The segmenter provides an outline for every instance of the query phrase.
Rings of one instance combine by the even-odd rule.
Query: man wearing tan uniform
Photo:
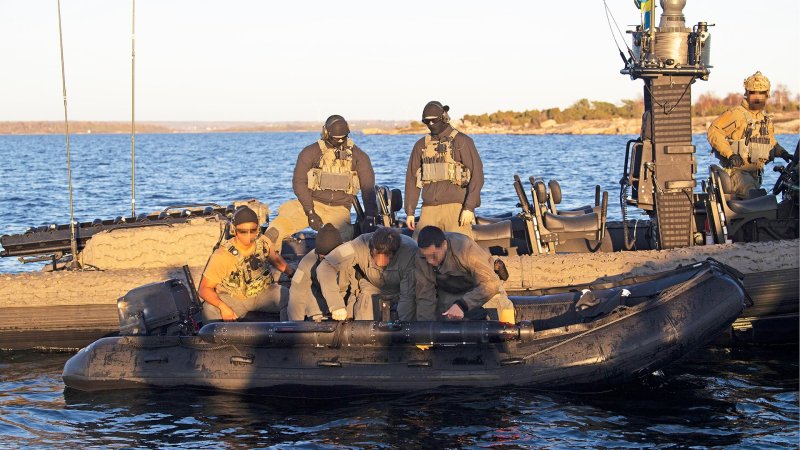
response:
[[[360,229],[367,229],[372,226],[377,209],[374,172],[369,158],[348,136],[350,131],[347,123],[342,116],[334,115],[327,119],[321,133],[321,139],[303,149],[298,156],[292,179],[293,187],[297,199],[288,201],[280,206],[276,217],[265,234],[273,243],[278,252],[283,239],[309,226],[318,232],[325,223],[331,223],[340,232],[343,242],[352,239],[353,232],[350,220],[350,212],[354,197],[360,190],[364,204],[365,217]]]
[[[212,255],[202,276],[198,291],[199,296],[203,299],[203,322],[223,320],[232,321],[241,318],[251,311],[272,312],[281,313],[281,320],[286,320],[286,308],[288,301],[288,290],[276,283],[272,273],[273,267],[291,278],[294,272],[281,256],[273,251],[270,241],[259,234],[258,216],[253,210],[245,206],[238,209],[233,215],[234,237],[222,243]]]
[[[511,323],[515,322],[514,306],[507,296],[499,276],[495,273],[493,260],[490,254],[470,238],[459,233],[444,232],[437,227],[427,226],[420,231],[418,239],[419,254],[415,262],[415,278],[416,286],[413,316],[420,321],[475,319],[490,319]]]
[[[409,229],[414,230],[415,239],[421,228],[427,225],[437,226],[443,230],[458,232],[472,237],[471,225],[475,223],[475,209],[480,206],[480,191],[484,182],[482,161],[472,139],[466,135],[454,129],[449,123],[448,106],[432,100],[423,108],[422,121],[429,127],[430,134],[416,142],[411,153],[407,169],[405,187],[405,211],[407,215],[406,223]],[[415,222],[415,211],[421,192],[422,206],[419,223]]]
[[[727,111],[713,121],[707,133],[707,137],[713,152],[730,176],[734,190],[733,195],[740,199],[748,198],[751,190],[760,189],[763,176],[763,169],[766,163],[773,161],[775,157],[780,157],[787,161],[791,160],[791,156],[775,139],[774,127],[770,116],[764,112],[770,89],[770,82],[761,72],[757,72],[744,80],[745,95],[741,104]]]
[[[356,320],[380,320],[381,299],[391,300],[391,309],[396,310],[401,320],[409,320],[402,307],[413,304],[414,290],[414,261],[417,250],[416,244],[410,237],[401,235],[397,229],[381,227],[372,233],[363,234],[349,242],[343,244],[328,254],[317,270],[318,280],[328,307],[334,319],[354,318]],[[350,268],[354,270],[358,283],[355,301],[346,304],[339,288],[338,274],[344,272]]]

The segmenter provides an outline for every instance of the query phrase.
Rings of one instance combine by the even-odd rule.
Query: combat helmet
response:
[[[759,71],[755,72],[755,73],[744,80],[743,85],[746,91],[755,92],[765,92],[769,93],[771,85],[769,79],[765,76]]]

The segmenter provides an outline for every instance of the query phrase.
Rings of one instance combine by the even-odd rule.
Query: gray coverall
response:
[[[417,251],[416,241],[407,236],[401,236],[401,246],[393,256],[388,266],[382,269],[375,264],[370,254],[369,243],[373,233],[367,233],[341,245],[328,254],[316,271],[322,291],[330,311],[345,307],[345,302],[338,285],[337,274],[347,268],[353,268],[359,281],[352,317],[357,320],[375,320],[380,318],[380,297],[388,299],[395,305],[401,320],[408,320],[409,314],[402,307],[413,304],[414,294],[414,262]]]
[[[411,313],[419,321],[443,320],[442,313],[446,311],[454,304],[458,304],[465,312],[480,307],[485,308],[490,318],[497,321],[500,311],[514,308],[506,293],[498,276],[494,271],[493,259],[489,253],[470,238],[459,233],[444,232],[448,247],[442,264],[438,267],[431,266],[420,253],[415,262],[415,275],[416,287],[415,310]]]
[[[306,317],[315,319],[330,312],[327,307],[318,278],[318,269],[321,262],[315,250],[312,250],[301,259],[293,276],[289,292],[288,313],[288,320],[301,321]],[[348,315],[352,318],[353,301],[351,297],[357,285],[354,276],[353,267],[343,267],[343,272],[336,274],[340,293],[347,303]]]

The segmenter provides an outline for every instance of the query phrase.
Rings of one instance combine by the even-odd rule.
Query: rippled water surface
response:
[[[453,390],[405,395],[360,397],[321,402],[195,391],[128,391],[105,394],[86,394],[65,390],[59,374],[69,354],[12,353],[0,355],[0,446],[107,447],[170,447],[191,448],[295,446],[314,448],[442,448],[498,446],[505,448],[713,447],[748,448],[796,448],[798,443],[798,381],[797,346],[704,350],[667,372],[615,391],[600,393],[556,393],[522,389],[497,389]]]
[[[664,373],[614,392],[595,394],[566,394],[517,389],[430,392],[411,395],[357,398],[320,402],[178,390],[124,392],[92,396],[64,390],[60,375],[68,354],[0,353],[0,447],[197,447],[418,448],[499,446],[504,448],[665,447],[797,448],[800,437],[798,406],[798,347],[710,348]],[[137,135],[137,212],[155,211],[170,205],[193,202],[225,203],[252,196],[270,204],[274,215],[281,202],[291,198],[291,172],[298,151],[317,137],[314,133]],[[479,214],[489,215],[515,210],[516,198],[511,185],[513,173],[560,180],[566,207],[593,202],[595,183],[610,193],[609,218],[620,219],[617,199],[627,136],[488,136],[473,137],[484,161],[486,177]],[[0,136],[0,235],[24,232],[29,226],[69,222],[64,136]],[[71,137],[75,217],[82,221],[130,214],[130,137],[121,135],[84,135]],[[355,136],[356,143],[371,155],[378,183],[402,188],[408,154],[417,136]],[[712,160],[704,136],[694,136],[701,179]],[[40,269],[38,264],[22,265],[8,257],[0,260],[0,273]],[[797,134],[777,137],[785,148],[795,148]],[[764,185],[770,188],[777,177],[769,170]]]
[[[256,198],[270,205],[273,219],[280,204],[294,196],[291,189],[291,175],[298,152],[319,137],[314,133],[234,133],[230,134],[143,134],[136,137],[136,213],[156,211],[175,204],[209,202],[224,204],[243,198]],[[473,137],[484,162],[485,182],[479,216],[516,211],[517,199],[512,186],[514,172],[520,174],[525,181],[529,175],[558,180],[562,184],[563,207],[580,206],[594,201],[594,186],[598,184],[609,193],[609,220],[621,218],[618,197],[626,142],[635,136],[579,136],[557,135],[535,136],[478,135]],[[29,227],[55,223],[69,224],[69,200],[65,140],[62,135],[0,137],[0,235],[22,233]],[[82,222],[131,214],[131,168],[130,135],[77,135],[70,138],[75,219]],[[354,135],[355,142],[370,155],[375,170],[377,183],[403,189],[409,151],[419,136]],[[714,161],[704,135],[696,135],[698,180],[706,178],[708,165]],[[41,265],[23,266],[10,258],[0,258],[0,273],[40,269]],[[793,149],[799,135],[781,135],[777,138],[785,148]],[[763,186],[771,187],[778,176],[769,169]]]

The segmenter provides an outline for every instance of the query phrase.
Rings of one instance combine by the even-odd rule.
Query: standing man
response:
[[[733,195],[740,199],[748,199],[751,189],[760,189],[763,177],[763,168],[767,162],[773,161],[775,157],[780,157],[787,161],[791,161],[791,156],[774,138],[774,127],[770,116],[764,112],[770,89],[770,82],[759,70],[757,72],[744,80],[745,95],[741,104],[727,111],[713,121],[707,133],[707,137],[713,152],[730,176],[734,190]]]
[[[288,320],[303,321],[306,317],[315,321],[320,321],[325,314],[330,314],[334,320],[345,320],[348,314],[346,309],[342,308],[330,311],[323,295],[318,276],[318,270],[319,266],[329,253],[342,244],[339,232],[330,223],[326,223],[318,233],[316,237],[315,249],[306,254],[299,263],[291,283],[288,310]],[[343,267],[337,274],[339,293],[350,308],[352,317],[353,298],[357,286],[353,267]]]
[[[409,229],[414,230],[414,237],[418,236],[418,230],[427,225],[433,225],[447,231],[459,232],[472,237],[471,225],[475,223],[475,210],[480,204],[480,191],[484,182],[482,162],[472,138],[454,129],[450,124],[449,107],[437,101],[431,101],[423,108],[422,121],[429,129],[431,133],[415,143],[410,156],[406,175],[405,192],[405,211],[407,215],[406,223]],[[415,223],[415,212],[421,190],[422,206],[419,223]]]
[[[365,216],[362,230],[368,229],[373,222],[377,209],[374,172],[369,158],[348,136],[350,131],[347,123],[342,116],[332,115],[326,121],[322,129],[320,140],[304,148],[299,154],[293,174],[293,189],[298,199],[281,204],[278,210],[278,214],[265,234],[279,252],[284,238],[308,226],[318,232],[325,223],[332,223],[340,233],[343,241],[352,239],[353,231],[350,222],[350,211],[355,197],[360,189],[364,204]]]
[[[375,320],[381,317],[381,299],[391,300],[391,309],[397,311],[401,320],[409,320],[402,310],[404,306],[413,304],[414,292],[414,261],[418,246],[410,237],[402,235],[397,229],[380,227],[375,232],[364,234],[340,246],[327,255],[318,268],[318,279],[329,310],[334,314],[347,306],[347,318],[358,320]],[[337,275],[349,269],[353,268],[358,280],[358,287],[354,303],[346,305],[338,284]]]
[[[214,251],[202,276],[198,291],[199,296],[203,299],[203,321],[231,321],[239,319],[251,311],[273,312],[281,314],[281,320],[286,320],[286,307],[289,299],[288,290],[275,282],[272,272],[273,267],[291,278],[294,271],[279,254],[275,253],[268,240],[260,235],[257,214],[247,206],[239,208],[233,215],[234,237],[224,242]]]
[[[513,304],[509,299],[495,270],[491,255],[470,238],[459,233],[443,232],[439,227],[427,226],[420,231],[418,239],[419,254],[415,262],[416,295],[412,315],[419,321],[475,319],[487,318],[514,324],[515,313]]]

